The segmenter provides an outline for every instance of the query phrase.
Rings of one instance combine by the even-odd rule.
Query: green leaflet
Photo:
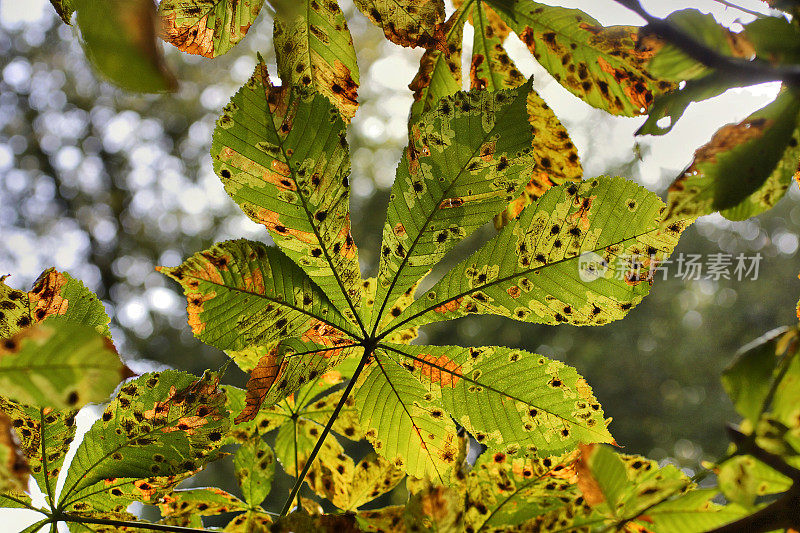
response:
[[[674,84],[666,80],[656,78],[646,71],[646,63],[650,53],[636,48],[638,27],[629,26],[604,27],[581,10],[549,6],[526,0],[486,0],[528,47],[537,61],[565,88],[591,105],[616,115],[631,116],[644,114],[656,96],[674,88]]]
[[[366,436],[377,452],[413,477],[424,477],[445,482],[455,465],[458,453],[456,429],[451,419],[445,416],[440,394],[433,390],[429,390],[405,368],[399,364],[380,347],[374,354],[374,361],[361,376],[354,393],[361,424],[366,431]]]
[[[328,368],[323,371],[315,371],[316,365],[304,365],[301,361],[297,363],[299,375],[308,376],[304,383],[298,386],[299,380],[293,380],[292,391],[296,391],[292,396],[285,398],[286,394],[273,396],[273,390],[265,397],[268,408],[257,411],[252,419],[237,418],[229,436],[225,439],[225,443],[236,442],[245,442],[258,434],[264,434],[277,428],[291,418],[292,413],[302,411],[304,417],[325,423],[340,395],[335,394],[315,400],[313,407],[309,403],[332,386],[351,376],[358,358],[348,358],[337,365],[335,369]],[[343,407],[333,426],[333,430],[350,438],[359,439],[363,437],[356,423],[357,415],[352,407]],[[245,409],[247,391],[232,387],[226,387],[227,395],[227,402],[226,406],[231,413],[240,413]]]
[[[299,419],[294,423],[285,423],[280,427],[275,439],[275,452],[284,469],[289,475],[297,476],[299,472],[304,466],[322,432],[323,427],[305,419]],[[323,444],[318,456],[311,468],[307,477],[307,482],[314,488],[315,478],[313,471],[318,469],[320,463],[334,458],[344,451],[334,436],[328,436]]]
[[[227,533],[251,533],[255,532],[268,531],[273,521],[272,516],[266,512],[255,510],[251,510],[238,515],[229,522],[223,530]]]
[[[156,39],[157,16],[155,6],[151,0],[74,0],[73,4],[77,14],[77,25],[80,30],[86,55],[98,71],[111,82],[129,91],[144,92],[161,92],[174,91],[177,87],[177,82],[165,63],[162,51]]]
[[[391,490],[405,477],[405,473],[390,462],[375,453],[370,453],[362,459],[354,466],[351,478],[344,483],[345,492],[342,498],[333,498],[332,503],[341,509],[352,511]]]
[[[344,16],[336,1],[320,2],[313,0],[279,2],[274,27],[274,39],[277,56],[279,74],[284,83],[302,87],[310,87],[326,97],[336,106],[345,122],[349,122],[355,114],[357,107],[357,93],[359,74],[352,39]]]
[[[726,460],[718,465],[717,478],[719,489],[728,501],[739,504],[747,508],[752,509],[758,497],[785,492],[792,486],[792,480],[749,455],[738,455]]]
[[[674,498],[683,494],[694,487],[687,477],[671,464],[659,469],[656,462],[636,456],[627,456],[617,454],[605,446],[593,445],[581,448],[581,458],[577,466],[577,483],[586,503],[593,509],[594,517],[599,517],[607,525],[615,524],[619,525],[634,520],[642,520],[642,524],[648,524],[648,514],[668,502],[672,502],[673,509],[682,507],[674,503]]]
[[[30,496],[20,491],[0,487],[0,508],[6,508],[29,509],[33,507]]]
[[[196,54],[211,58],[227,53],[235,45],[242,40],[259,13],[263,4],[263,0],[162,0],[158,7],[158,13],[161,19],[161,37],[181,50],[191,54]]]
[[[129,376],[128,372],[110,341],[92,328],[76,323],[64,317],[53,317],[24,329],[0,344],[0,389],[5,397],[27,405],[60,409],[79,408],[87,403],[105,401],[121,380]]]
[[[746,25],[743,32],[744,36],[754,47],[758,57],[774,63],[797,63],[800,59],[800,30],[793,24],[782,17],[766,17],[757,19]]]
[[[56,482],[69,446],[74,438],[76,429],[75,422],[76,410],[55,411],[49,408],[39,408],[23,405],[0,396],[0,411],[8,417],[19,441],[20,449],[27,460],[31,475],[36,481],[51,507],[55,504]]]
[[[28,486],[29,474],[27,462],[15,436],[11,423],[11,419],[0,410],[0,499],[5,492],[24,501],[30,500],[24,493]],[[10,504],[15,503],[10,500]]]
[[[399,45],[412,47],[421,46],[428,49],[438,46],[440,41],[439,26],[444,20],[445,10],[444,2],[440,0],[354,0],[355,4],[361,12],[375,24],[382,29],[387,39]]]
[[[550,187],[569,181],[579,181],[583,173],[576,147],[572,142],[566,129],[547,104],[535,91],[531,89],[527,102],[527,110],[534,137],[532,146],[535,160],[535,171],[519,197],[511,201],[507,208],[495,217],[495,226],[499,229],[519,215],[523,208],[537,199]],[[483,89],[494,91],[517,87],[525,81],[506,52],[502,44],[510,30],[495,12],[483,1],[473,1],[471,11],[471,21],[474,27],[473,52],[470,69],[470,85],[472,89]]]
[[[270,492],[275,466],[275,458],[271,448],[263,439],[257,437],[249,440],[241,445],[234,455],[234,462],[235,474],[245,499],[251,508],[257,508]]]
[[[398,316],[392,305],[399,296],[420,279],[454,246],[502,210],[530,178],[530,170],[534,162],[531,145],[533,137],[526,111],[526,101],[532,85],[528,83],[517,89],[492,93],[483,91],[461,92],[440,100],[438,106],[411,126],[409,147],[403,155],[391,193],[387,219],[383,233],[376,299],[377,316],[383,317],[385,312]]]
[[[306,342],[296,339],[288,339],[276,345],[263,356],[252,370],[247,385],[246,407],[236,418],[235,422],[250,420],[255,416],[262,404],[271,405],[299,389],[307,383],[312,382],[329,369],[334,367],[351,354],[360,353],[361,348],[346,342],[340,345],[322,346],[313,342]],[[336,343],[336,338],[332,335],[328,337],[320,334],[319,342]]]
[[[196,488],[190,489],[176,490],[166,495],[159,500],[158,507],[163,517],[161,522],[170,525],[199,528],[203,527],[201,516],[211,516],[223,513],[248,510],[248,505],[229,493],[216,488]]]
[[[6,276],[0,277],[0,338],[10,337],[25,327],[51,316],[62,316],[85,326],[91,326],[104,336],[111,338],[108,326],[110,320],[98,298],[78,280],[66,273],[62,273],[51,268],[44,271],[37,279],[28,293],[10,288],[3,282]]]
[[[621,318],[649,292],[657,264],[671,253],[683,228],[684,223],[675,223],[664,230],[660,229],[663,204],[656,195],[630,181],[606,177],[552,188],[534,204],[526,208],[516,220],[469,258],[455,267],[400,315],[384,334],[395,329],[473,314],[497,314],[524,321],[552,324],[599,325]]]
[[[465,523],[475,531],[494,530],[507,530],[537,516],[541,516],[564,506],[564,501],[575,501],[580,494],[576,486],[571,481],[575,474],[575,453],[570,456],[541,458],[537,457],[510,457],[501,452],[481,454],[467,478]]]
[[[272,342],[293,337],[306,337],[310,340],[328,334],[332,337],[346,337],[347,322],[306,274],[278,250],[253,241],[237,240],[219,243],[206,251],[197,253],[178,267],[158,269],[180,283],[187,297],[189,322],[195,335],[204,342],[222,349],[239,350],[253,346],[267,346]]]
[[[769,393],[777,359],[777,350],[780,340],[790,328],[783,327],[769,332],[740,349],[737,353],[736,358],[724,371],[721,378],[724,389],[732,400],[737,411],[744,417],[754,422],[758,420],[765,407],[764,403]]]
[[[322,428],[329,420],[335,406],[341,399],[343,391],[338,391],[312,402],[311,403],[312,396],[308,395],[302,400],[307,402],[302,411],[303,416],[309,420],[316,422]],[[364,438],[364,434],[362,429],[358,423],[358,414],[350,398],[349,397],[338,417],[333,421],[332,428],[333,431],[352,440],[357,441]]]
[[[690,104],[711,98],[720,95],[736,84],[724,75],[714,71],[703,77],[687,81],[684,87],[657,96],[650,107],[648,117],[642,126],[636,131],[635,135],[663,135],[671,131],[671,130],[682,116]],[[661,126],[657,123],[664,118],[669,118],[669,124]]]
[[[407,346],[386,344],[387,355],[408,370],[425,385],[425,389],[440,399],[445,412],[430,412],[434,418],[451,416],[484,446],[510,454],[535,454],[543,457],[574,449],[578,443],[612,442],[602,410],[588,385],[571,367],[529,352],[501,347],[462,348],[457,346]]]
[[[285,421],[286,415],[275,413],[267,409],[261,410],[254,419],[235,423],[234,417],[245,408],[246,390],[224,384],[223,388],[226,394],[226,410],[231,414],[231,424],[228,434],[224,436],[221,445],[230,444],[241,444],[277,428]]]
[[[34,322],[29,311],[28,296],[25,292],[13,289],[5,284],[5,279],[9,276],[2,276],[0,279],[0,338],[7,338],[12,336],[25,327]]]
[[[688,33],[708,48],[724,55],[749,59],[754,52],[752,44],[740,34],[735,33],[718,24],[712,14],[704,14],[695,9],[683,9],[670,14],[665,20]],[[710,73],[711,69],[687,55],[677,47],[668,43],[655,42],[652,46],[657,50],[654,56],[647,62],[647,69],[653,75],[671,81],[679,81],[700,78]],[[653,39],[658,41],[658,37],[653,37],[645,33],[643,40]]]
[[[482,1],[474,0],[471,7],[471,22],[475,29],[474,34],[472,56],[470,66],[470,88],[475,89],[483,89],[491,91],[514,88],[525,82],[525,78],[519,71],[504,49],[503,43],[510,29],[503,23],[492,9]]]
[[[514,219],[518,217],[524,208],[534,202],[553,186],[582,180],[583,171],[577,149],[572,142],[566,129],[552,110],[535,91],[531,90],[527,102],[528,119],[534,132],[533,151],[535,166],[532,178],[524,188],[521,195],[509,203],[508,207],[494,218],[495,228],[500,229]]]
[[[457,93],[462,87],[461,61],[464,21],[467,11],[460,6],[448,19],[443,27],[445,45],[443,49],[436,47],[428,48],[420,59],[420,68],[408,88],[414,92],[414,101],[411,108],[409,124],[416,122],[422,114],[427,112],[442,98]]]
[[[50,0],[55,10],[59,16],[65,24],[69,25],[73,14],[75,10],[73,0]]]
[[[349,154],[345,137],[345,127],[335,107],[324,96],[288,86],[273,88],[268,77],[266,65],[260,61],[252,78],[232,99],[217,122],[213,136],[211,152],[215,170],[222,180],[228,193],[251,219],[266,226],[275,242],[324,292],[342,310],[349,308],[349,317],[355,323],[358,319],[355,309],[360,300],[361,279],[356,246],[350,233],[349,200]]]
[[[225,409],[225,396],[218,386],[218,378],[210,374],[197,378],[185,373],[170,370],[159,373],[146,374],[126,384],[87,433],[78,448],[69,469],[59,500],[62,508],[79,510],[86,504],[101,510],[124,510],[132,500],[149,501],[160,492],[165,491],[209,461],[218,457],[220,441],[228,428],[228,415]]]
[[[328,435],[306,477],[305,481],[314,492],[342,510],[354,510],[393,489],[405,476],[405,472],[397,468],[394,463],[374,454],[370,454],[356,464],[347,454],[336,437]],[[285,470],[291,475],[297,475],[297,465],[304,466],[322,432],[323,424],[312,421],[317,413],[329,414],[335,401],[328,403],[331,408],[324,412],[316,405],[300,411],[300,417],[294,423],[287,423],[281,426],[276,437],[275,450]],[[357,440],[363,437],[362,433],[353,434],[339,426],[334,426],[334,431],[351,439]],[[348,400],[347,409],[353,413],[352,401]],[[342,394],[334,394],[335,398],[327,397],[337,401]]]
[[[716,496],[717,491],[712,489],[698,489],[684,494],[674,499],[663,502],[648,510],[637,523],[643,527],[650,528],[656,533],[701,533],[738,519],[747,514],[741,506],[729,504],[725,508],[710,501]]]
[[[733,220],[745,219],[771,208],[787,190],[800,158],[800,100],[792,91],[783,90],[775,101],[751,115],[738,124],[727,125],[717,131],[711,141],[696,151],[693,163],[670,187],[668,195],[668,210],[663,220],[666,225],[678,220],[700,216],[720,211],[723,216]]]
[[[668,133],[681,117],[689,104],[716,96],[731,88],[748,84],[744,79],[716,70],[710,69],[685,55],[674,47],[645,35],[639,44],[654,53],[647,66],[654,75],[662,71],[665,76],[671,76],[678,80],[687,79],[685,86],[657,96],[649,110],[648,119],[635,134],[639,135],[647,134],[658,135]],[[792,62],[800,58],[800,49],[797,28],[779,17],[764,17],[747,24],[743,32],[736,34],[717,24],[712,16],[701,14],[697,11],[688,9],[674,13],[666,19],[694,35],[702,37],[703,42],[718,52],[748,60],[753,56],[760,60],[771,62]],[[656,123],[665,117],[670,118],[669,124],[662,127]]]

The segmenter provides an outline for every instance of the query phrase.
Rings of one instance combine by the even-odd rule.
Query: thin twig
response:
[[[768,15],[762,13],[742,7],[726,0],[712,0],[724,6],[725,6],[759,18],[762,18]]]
[[[307,460],[301,472],[298,476],[290,494],[286,501],[280,514],[281,516],[285,516],[289,511],[295,498],[299,492],[306,475],[322,446],[325,439],[329,433],[332,426],[349,396],[360,374],[369,358],[374,350],[374,345],[364,345],[364,353],[360,361],[341,398],[337,404],[315,446]],[[295,462],[295,471],[298,466]]]
[[[725,74],[727,78],[751,85],[771,81],[781,81],[787,84],[795,86],[800,85],[800,65],[788,64],[774,64],[758,59],[750,60],[728,56],[720,53],[708,47],[683,30],[664,20],[653,16],[643,8],[639,0],[616,0],[617,3],[631,10],[646,20],[648,24],[647,29],[658,35],[681,50],[692,58],[706,66],[717,70]]]

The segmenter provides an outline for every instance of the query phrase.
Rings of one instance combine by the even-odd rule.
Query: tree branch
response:
[[[198,532],[206,533],[212,530],[169,525],[144,522],[96,518],[61,513],[53,518],[53,523],[60,521],[88,524],[109,525],[120,527],[126,527],[179,533]]]
[[[759,533],[800,527],[800,494],[794,485],[789,491],[785,493],[777,500],[767,506],[752,514],[730,523],[711,530],[706,533]]]
[[[754,438],[741,432],[733,426],[729,426],[726,428],[732,442],[737,446],[737,454],[743,454],[750,455],[780,473],[788,477],[793,481],[795,486],[800,485],[800,470],[797,469],[786,463],[782,457],[767,451],[760,447],[755,443]]]
[[[725,74],[728,78],[751,85],[771,81],[781,81],[789,85],[800,86],[800,65],[776,65],[759,59],[749,60],[724,55],[708,47],[681,29],[662,19],[653,16],[643,8],[639,0],[616,0],[616,2],[634,12],[647,21],[648,25],[646,29],[661,37],[684,52],[692,58],[706,66],[717,70]]]

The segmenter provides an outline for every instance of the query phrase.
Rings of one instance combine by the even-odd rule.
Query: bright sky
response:
[[[643,155],[641,180],[653,188],[662,189],[666,184],[659,178],[664,174],[675,176],[689,163],[694,149],[707,141],[720,125],[742,119],[774,98],[779,86],[775,83],[733,90],[702,104],[692,105],[672,132],[666,136],[639,139]],[[592,157],[583,161],[587,176],[594,175],[629,158],[635,142],[633,134],[644,119],[613,118],[582,103],[557,84],[536,64],[523,44],[512,35],[507,44],[508,51],[524,75],[535,74],[535,87],[555,111],[573,135],[573,141],[582,153],[590,149]],[[405,135],[405,120],[410,99],[406,86],[418,68],[417,55],[406,50],[394,49],[386,57],[374,63],[365,82],[401,92],[390,104],[397,107],[397,118],[388,123],[380,123],[365,115],[358,114],[352,125],[380,133]],[[32,33],[30,40],[36,40],[41,18],[51,16],[52,8],[47,0],[5,0],[0,3],[0,28],[20,28]],[[751,15],[725,6],[712,0],[695,0],[691,2],[650,0],[644,2],[645,7],[655,16],[663,16],[674,10],[689,7],[712,13],[720,23],[731,26],[739,22],[747,23],[754,19]],[[643,22],[639,17],[610,0],[562,0],[548,3],[583,9],[604,24],[639,24]],[[10,527],[12,531],[20,530],[33,523],[37,515],[29,511],[3,510],[3,528]],[[227,101],[228,94],[209,92],[200,98],[205,107],[219,107]],[[97,408],[86,408],[78,418],[79,436],[96,418]],[[133,129],[123,124],[119,132],[110,127],[107,143],[124,142],[124,131]],[[738,0],[741,6],[752,10],[765,12],[765,5],[757,0]],[[464,55],[470,52],[472,37],[471,28],[466,26]],[[247,75],[252,67],[245,59],[236,69]],[[581,128],[588,121],[598,121],[602,128]],[[4,72],[4,77],[26,76],[25,72]],[[73,154],[63,153],[64,163],[67,167]],[[0,149],[0,171],[3,166],[5,152]],[[31,265],[32,275],[39,270],[38,265]],[[40,494],[36,494],[35,502],[43,503]],[[341,5],[349,4],[351,0],[342,0]],[[73,449],[80,442],[78,437],[73,444]],[[32,491],[38,493],[32,481]]]

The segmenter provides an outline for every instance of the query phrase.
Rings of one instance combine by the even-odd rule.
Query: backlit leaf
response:
[[[295,477],[298,473],[298,463],[301,471],[323,431],[323,426],[304,418],[299,418],[296,422],[286,423],[280,427],[275,439],[275,453],[287,473]],[[307,478],[310,486],[316,490],[317,483],[322,483],[324,479],[318,479],[320,470],[324,465],[332,469],[332,462],[337,464],[349,458],[343,455],[343,448],[335,437],[329,434],[324,442]],[[326,484],[333,489],[333,481]],[[340,455],[343,458],[337,459]]]
[[[23,492],[28,489],[29,469],[25,456],[20,448],[11,424],[11,419],[0,410],[0,499],[3,493],[15,494],[22,498]]]
[[[391,490],[405,477],[405,473],[390,462],[375,453],[370,453],[356,464],[352,472],[352,477],[343,484],[346,493],[331,500],[334,505],[343,510],[354,510]]]
[[[695,9],[683,9],[670,14],[665,20],[690,34],[706,47],[723,55],[749,59],[756,53],[753,46],[742,33],[735,33],[717,23],[713,15],[702,13]],[[708,74],[711,69],[689,56],[679,48],[662,40],[648,31],[648,27],[644,27],[640,34],[640,39],[644,40],[644,46],[657,52],[648,62],[646,67],[652,75],[672,81],[688,80],[702,77]]]
[[[575,453],[561,457],[511,457],[501,452],[481,454],[467,478],[466,522],[475,531],[509,528],[520,524],[533,517],[540,516],[564,506],[566,501],[575,501],[580,494],[575,483]]]
[[[382,350],[378,348],[374,355],[374,363],[361,375],[354,394],[361,423],[366,431],[366,436],[378,453],[412,476],[429,478],[442,483],[449,479],[449,474],[455,465],[458,452],[456,429],[451,419],[446,416],[434,417],[434,412],[444,413],[441,398],[435,390],[431,391],[412,375],[412,371],[400,365]]]
[[[270,526],[273,522],[272,516],[266,512],[257,510],[251,510],[240,514],[231,520],[223,530],[227,533],[247,533],[264,532],[269,531]]]
[[[467,11],[459,8],[448,19],[442,28],[444,43],[445,47],[438,47],[428,48],[420,59],[420,66],[417,73],[408,88],[413,91],[414,99],[411,109],[410,123],[414,123],[424,113],[428,112],[442,98],[454,94],[462,89],[462,74],[461,70],[463,31]]]
[[[672,465],[659,468],[657,463],[637,456],[628,456],[616,454],[609,447],[593,445],[581,447],[581,458],[577,466],[577,484],[586,502],[605,520],[606,524],[621,524],[638,519],[648,523],[647,517],[651,511],[683,494],[692,487],[692,483],[682,472]]]
[[[450,415],[483,445],[509,454],[528,453],[544,456],[557,454],[574,448],[578,443],[611,442],[602,410],[587,383],[569,366],[526,351],[499,347],[464,348],[456,346],[387,346],[388,356],[404,367],[414,368],[413,374],[440,399],[445,411],[430,411],[432,417],[440,419]]]
[[[528,96],[527,107],[528,116],[534,135],[532,146],[535,165],[533,176],[530,181],[524,188],[521,195],[509,203],[508,207],[494,218],[495,228],[500,229],[510,221],[518,217],[524,208],[534,202],[553,186],[569,182],[580,181],[583,171],[577,150],[570,138],[569,134],[552,110],[533,89]]]
[[[337,417],[332,424],[331,430],[351,440],[357,441],[364,438],[364,433],[358,422],[358,414],[353,404],[352,397],[348,399]],[[302,416],[323,426],[328,422],[333,411],[336,405],[341,399],[344,391],[338,391],[311,402],[306,403],[301,407]],[[308,397],[305,399],[309,400],[312,398]]]
[[[696,151],[692,165],[670,186],[665,224],[669,224],[676,220],[705,215],[718,211],[731,220],[746,219],[770,208],[781,198],[790,185],[792,176],[797,169],[800,158],[800,100],[790,90],[784,90],[775,101],[752,114],[740,123],[723,126],[715,133],[710,142]]]
[[[789,489],[792,484],[792,480],[776,471],[750,455],[736,455],[720,464],[716,470],[719,489],[728,501],[737,503],[750,508],[755,504],[757,498],[765,495],[781,493]]]
[[[757,421],[766,406],[764,404],[770,389],[773,375],[778,360],[777,348],[780,338],[787,332],[789,328],[777,328],[750,343],[739,350],[734,361],[722,374],[722,383],[738,412],[744,417],[753,421]]]
[[[32,507],[32,501],[29,495],[25,494],[25,493],[13,488],[0,488],[0,508],[9,508],[28,509]],[[38,528],[30,530],[33,531],[38,531]]]
[[[8,398],[28,405],[61,409],[70,408],[79,408],[87,403],[105,401],[121,380],[129,376],[111,342],[92,328],[71,321],[63,317],[54,317],[24,329],[0,343],[0,390]]]
[[[219,455],[219,444],[228,427],[228,415],[225,409],[225,394],[219,389],[218,378],[209,373],[199,378],[180,372],[169,370],[164,372],[146,374],[124,386],[84,437],[70,466],[60,498],[61,507],[68,508],[87,500],[96,506],[111,499],[135,495],[136,499],[147,501],[160,491],[168,488]],[[123,509],[128,505],[120,503]]]
[[[156,38],[157,17],[154,3],[150,0],[73,0],[74,7],[77,12],[77,24],[80,30],[86,55],[101,74],[115,84],[127,90],[139,92],[163,92],[176,90],[176,80],[165,64],[162,50]]]
[[[510,30],[494,11],[482,1],[477,0],[472,3],[470,20],[475,29],[474,33],[472,55],[470,66],[470,88],[475,89],[484,89],[492,91],[517,87],[526,81],[503,47],[503,43]]]
[[[26,458],[31,476],[35,479],[40,489],[45,495],[49,504],[53,505],[57,481],[66,454],[75,436],[75,410],[56,411],[50,408],[39,408],[23,405],[0,396],[0,411],[8,417],[16,434],[21,452]]]
[[[226,53],[243,38],[258,15],[263,4],[263,0],[162,0],[158,8],[158,13],[161,19],[161,37],[185,52],[212,58]]]
[[[357,94],[359,75],[352,39],[344,16],[336,1],[301,0],[279,3],[274,26],[274,39],[277,57],[279,75],[285,84],[312,88],[329,99],[340,112],[345,122],[349,122],[355,114],[358,105]]]
[[[345,127],[337,110],[324,96],[293,87],[273,87],[268,77],[266,64],[260,62],[251,78],[232,99],[217,122],[211,150],[215,170],[222,180],[228,193],[251,219],[266,226],[275,242],[324,292],[342,310],[349,310],[351,320],[356,322],[355,307],[360,301],[361,279],[356,246],[350,232],[349,197],[349,153],[345,137]]]
[[[50,0],[55,10],[64,23],[69,25],[73,14],[75,10],[73,0]]]
[[[537,61],[565,88],[591,105],[617,115],[632,116],[644,114],[656,96],[673,88],[673,83],[653,77],[644,69],[651,54],[636,47],[638,28],[633,26],[616,26],[604,27],[581,10],[550,6],[527,0],[486,0],[527,46]]]
[[[201,516],[210,516],[237,511],[244,511],[248,510],[248,505],[229,493],[216,488],[194,488],[173,491],[159,500],[158,507],[163,517],[161,522],[170,525],[199,528],[203,526]]]
[[[699,533],[709,531],[722,525],[736,520],[747,514],[745,509],[736,505],[721,506],[710,500],[716,496],[717,491],[713,489],[700,489],[688,492],[678,497],[659,504],[649,509],[636,521],[636,525],[642,527],[650,529],[657,533]]]
[[[294,337],[306,338],[312,341],[322,334],[331,339],[345,337],[346,321],[305,273],[277,249],[253,241],[238,240],[219,243],[208,250],[197,253],[178,267],[170,268],[161,267],[159,271],[178,281],[187,296],[189,323],[195,336],[204,342],[221,349],[239,350],[254,346],[267,346],[273,342]]]
[[[491,313],[529,322],[553,324],[598,325],[620,319],[648,293],[659,262],[670,255],[685,224],[677,222],[661,230],[663,204],[656,195],[632,182],[619,178],[604,178],[551,188],[534,204],[527,207],[518,218],[472,256],[455,267],[436,284],[403,312],[390,328],[385,331],[473,314]]]
[[[350,353],[352,344],[346,343],[333,346],[326,346],[294,339],[290,339],[277,345],[262,356],[255,368],[251,371],[247,386],[246,407],[236,418],[236,423],[253,419],[262,404],[271,405],[299,389],[303,385],[312,381],[337,364]],[[328,341],[330,339],[324,338],[320,342]]]
[[[355,4],[361,12],[375,24],[382,29],[387,39],[402,46],[431,48],[440,43],[440,36],[437,31],[444,19],[445,11],[444,2],[440,0],[354,0]]]
[[[110,338],[108,326],[110,320],[98,298],[78,280],[66,273],[62,273],[51,268],[44,271],[34,283],[32,288],[28,293],[10,288],[3,281],[6,276],[0,277],[0,338],[10,337],[24,327],[52,316],[62,316],[86,326],[92,326],[100,333]]]
[[[267,496],[270,490],[275,467],[275,459],[272,450],[264,440],[257,437],[246,442],[237,450],[234,456],[234,462],[235,474],[245,499],[252,508],[257,508]]]
[[[420,279],[455,245],[500,212],[530,178],[534,161],[531,145],[533,138],[526,111],[526,101],[532,86],[528,83],[517,89],[492,93],[484,91],[461,92],[441,100],[436,107],[411,126],[409,147],[404,152],[391,193],[387,219],[383,232],[375,307],[379,316],[399,314],[393,303]]]
[[[231,426],[227,435],[223,437],[221,444],[241,444],[275,429],[288,420],[288,416],[275,408],[261,410],[254,419],[237,423],[233,420],[246,406],[246,391],[229,385],[222,386],[226,394],[226,410],[231,414]]]
[[[675,125],[682,116],[690,104],[711,98],[720,95],[736,84],[720,72],[712,72],[701,78],[689,80],[684,86],[663,94],[656,96],[649,110],[648,118],[640,128],[636,131],[636,135],[663,135],[671,131]]]

